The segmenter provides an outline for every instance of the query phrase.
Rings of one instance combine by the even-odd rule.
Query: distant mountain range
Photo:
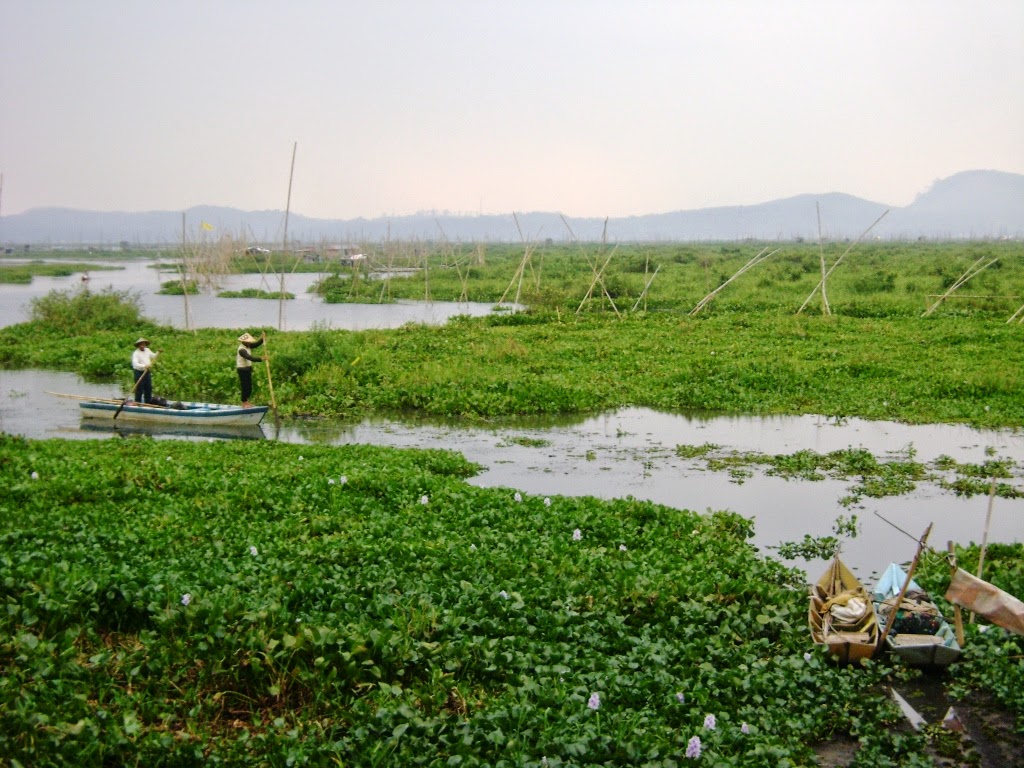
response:
[[[808,194],[746,206],[729,206],[616,218],[564,218],[555,211],[493,215],[453,215],[435,212],[370,219],[315,219],[292,213],[288,221],[289,244],[380,242],[385,239],[514,242],[524,238],[530,241],[559,240],[601,241],[606,226],[608,241],[709,241],[818,239],[818,206],[825,239],[856,239],[887,211],[869,235],[886,239],[983,239],[1024,237],[1024,175],[988,170],[965,171],[936,182],[906,207],[893,207],[840,193]],[[174,245],[182,240],[182,212],[100,212],[41,207],[0,219],[0,243],[6,246],[91,244]],[[191,240],[201,231],[211,236],[227,232],[250,243],[277,243],[283,240],[284,211],[245,211],[222,207],[200,206],[185,210],[185,227]]]

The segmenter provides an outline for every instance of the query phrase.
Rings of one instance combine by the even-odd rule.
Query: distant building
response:
[[[354,245],[335,245],[324,248],[325,252],[326,260],[344,266],[352,267],[359,266],[366,262],[366,257],[358,246]]]

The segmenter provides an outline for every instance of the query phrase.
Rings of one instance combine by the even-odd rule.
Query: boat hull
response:
[[[870,594],[849,569],[837,557],[817,583],[810,586],[808,621],[812,638],[815,643],[824,647],[841,664],[855,663],[871,658],[877,653],[879,638],[878,624]],[[849,614],[854,614],[853,605],[862,608],[862,614],[856,618],[841,622],[842,609],[846,608]]]
[[[169,424],[193,426],[256,426],[260,424],[268,410],[268,406],[254,406],[247,408],[232,405],[194,402],[182,402],[180,408],[171,406],[163,407],[130,402],[122,405],[108,402],[87,401],[79,403],[81,416],[86,419],[105,420],[113,420],[116,414],[118,422],[145,424]]]
[[[89,432],[102,433],[109,435],[138,435],[154,437],[174,437],[204,439],[243,440],[266,440],[267,436],[262,425],[233,425],[229,424],[195,425],[160,422],[155,423],[132,421],[122,423],[120,416],[116,421],[108,419],[83,419],[79,429]]]

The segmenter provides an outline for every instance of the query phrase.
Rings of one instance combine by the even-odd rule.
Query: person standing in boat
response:
[[[241,390],[242,408],[251,408],[250,398],[252,393],[252,363],[263,362],[265,358],[252,355],[251,350],[262,346],[266,338],[265,330],[258,340],[247,332],[238,338],[239,344],[236,355],[236,366]]]
[[[152,391],[152,381],[151,368],[159,353],[149,348],[149,340],[141,336],[134,344],[135,348],[131,360],[135,384],[133,391],[133,399],[140,403],[151,403],[153,398]]]

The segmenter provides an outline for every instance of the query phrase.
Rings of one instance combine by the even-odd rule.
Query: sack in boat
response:
[[[940,618],[936,608],[926,593],[914,590],[909,590],[896,611],[892,629],[894,633],[918,634],[923,635],[934,634],[938,632],[941,626]],[[896,595],[885,600],[879,607],[879,613],[883,620],[888,621],[896,602]]]
[[[153,396],[150,401],[151,404],[164,407],[168,406],[168,401],[164,398]]]
[[[829,609],[832,620],[833,626],[838,627],[846,626],[855,627],[862,623],[868,613],[868,602],[864,599],[851,596],[842,603],[834,602]]]

